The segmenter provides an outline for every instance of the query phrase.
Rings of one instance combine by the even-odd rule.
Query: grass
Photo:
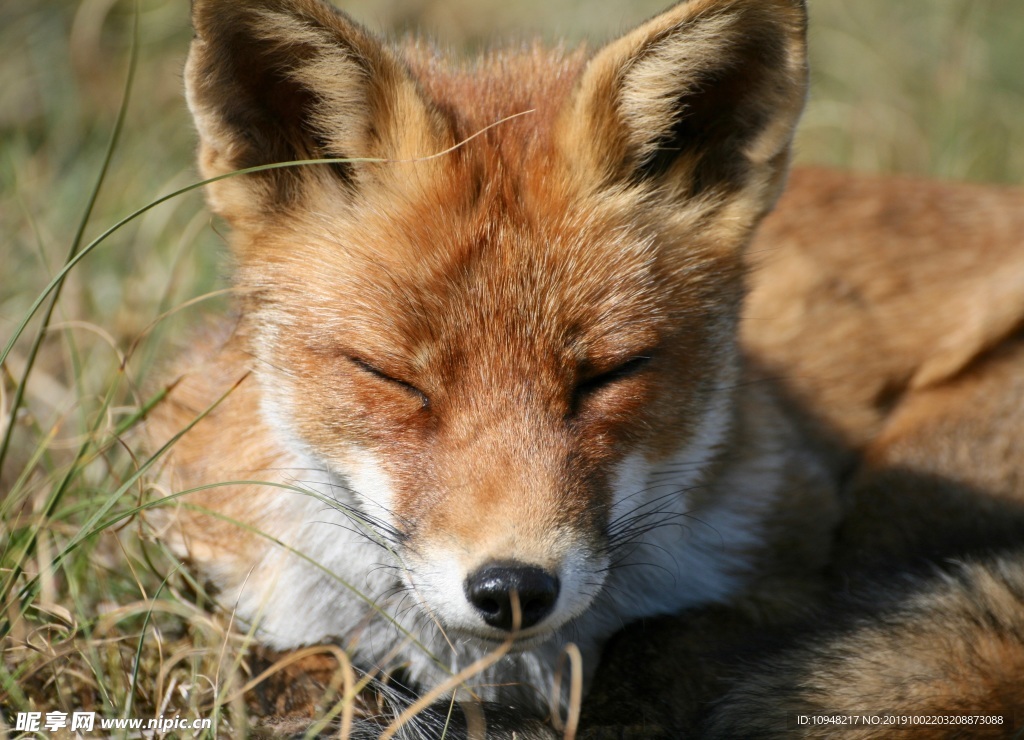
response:
[[[0,469],[0,706],[8,720],[14,711],[96,710],[103,716],[201,716],[215,719],[213,734],[238,732],[252,714],[280,711],[277,696],[303,709],[294,667],[278,666],[229,624],[229,616],[210,612],[202,588],[143,532],[136,513],[147,493],[146,458],[131,434],[143,410],[161,394],[154,370],[202,315],[224,311],[221,227],[210,219],[195,191],[152,208],[108,237],[69,272],[48,321],[46,300],[9,351],[0,376],[0,438],[6,440]],[[115,0],[43,0],[0,5],[0,320],[0,347],[6,344],[67,257],[124,217],[196,179],[192,164],[194,136],[181,94],[181,70],[189,39],[187,4],[176,0],[144,0],[135,34],[133,5]],[[813,91],[797,144],[800,162],[994,182],[1019,182],[1024,170],[1024,5],[1017,0],[907,0],[903,2],[811,0]],[[354,0],[345,7],[376,28],[422,28],[453,45],[474,49],[495,35],[604,38],[662,8],[663,3],[598,1],[493,3],[476,0]],[[335,689],[315,711],[338,714],[343,688],[331,656],[307,656]],[[110,149],[128,75],[134,37],[137,61],[120,137]],[[279,689],[242,690],[267,669]],[[11,426],[7,423],[20,386],[24,392]],[[100,187],[96,188],[109,148],[111,162]]]

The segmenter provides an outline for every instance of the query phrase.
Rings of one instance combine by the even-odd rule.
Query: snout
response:
[[[517,650],[547,640],[569,622],[584,613],[602,587],[608,561],[580,543],[562,538],[562,553],[549,546],[545,552],[524,553],[525,548],[510,546],[487,548],[491,551],[479,559],[465,557],[463,552],[424,549],[412,552],[406,573],[427,614],[438,621],[448,633],[465,638],[478,638],[490,643],[514,637]]]
[[[476,570],[466,578],[463,589],[466,597],[472,607],[488,626],[508,632],[515,628],[528,629],[541,623],[554,611],[560,588],[559,577],[542,568],[514,561],[488,563]]]

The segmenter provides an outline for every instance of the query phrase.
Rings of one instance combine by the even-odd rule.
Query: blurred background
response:
[[[149,211],[106,239],[71,272],[45,333],[38,312],[10,354],[0,376],[0,438],[7,447],[0,459],[0,621],[11,616],[19,651],[6,651],[0,674],[0,704],[32,706],[31,686],[46,694],[67,677],[72,705],[82,705],[85,692],[101,705],[123,708],[134,696],[124,671],[150,622],[134,612],[117,615],[114,605],[152,597],[164,571],[111,535],[117,527],[89,520],[94,511],[127,512],[146,492],[131,476],[142,460],[129,433],[151,391],[141,390],[152,366],[202,317],[224,309],[222,234],[195,191]],[[798,162],[976,181],[1020,184],[1024,178],[1024,1],[1011,0],[810,0],[812,90],[796,145]],[[135,6],[127,0],[1,0],[0,5],[0,346],[7,344],[38,295],[65,262],[97,181],[126,86]],[[193,165],[194,133],[182,95],[182,68],[190,37],[187,0],[140,0],[137,37],[138,62],[120,137],[84,230],[83,245],[136,209],[197,179]],[[472,51],[494,41],[541,37],[599,43],[664,8],[664,0],[345,0],[343,7],[370,27],[398,34],[417,29],[444,44]],[[99,613],[116,622],[121,636],[109,655],[98,653],[93,637],[104,623]],[[201,611],[162,627],[164,634],[192,635],[205,617]],[[5,429],[15,389],[24,381],[24,400],[13,428]],[[46,668],[76,655],[80,666],[55,678]],[[96,527],[96,537],[78,538],[83,526]],[[58,565],[54,555],[68,546],[72,553]],[[40,335],[32,373],[25,373]]]

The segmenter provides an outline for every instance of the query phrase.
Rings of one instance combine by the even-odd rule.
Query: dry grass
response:
[[[203,314],[224,309],[222,296],[191,302],[221,287],[220,235],[194,192],[154,208],[104,240],[68,274],[30,372],[26,372],[47,303],[9,351],[0,380],[0,437],[9,438],[0,470],[0,596],[3,659],[0,663],[0,704],[8,718],[13,711],[94,710],[107,717],[185,715],[215,718],[215,734],[239,733],[255,714],[343,716],[344,662],[328,655],[307,656],[301,668],[275,666],[221,615],[209,612],[209,600],[170,556],[146,537],[136,513],[146,495],[145,456],[132,439],[132,429],[160,389],[144,392],[153,367]],[[0,235],[0,345],[6,345],[38,296],[66,259],[82,222],[84,245],[122,217],[193,180],[193,134],[180,93],[180,72],[188,44],[187,5],[179,0],[143,0],[139,18],[137,70],[123,128],[93,210],[87,213],[121,101],[133,35],[132,5],[114,0],[44,1],[0,4]],[[798,145],[802,161],[981,180],[1020,181],[1024,170],[1024,5],[1017,0],[927,0],[883,1],[811,0],[813,93]],[[533,35],[603,38],[661,8],[663,3],[603,0],[484,2],[477,0],[353,0],[346,8],[375,27],[424,28],[450,44],[473,48],[489,37]],[[243,696],[243,689],[268,668],[273,684]],[[22,383],[25,396],[9,428],[12,403]]]

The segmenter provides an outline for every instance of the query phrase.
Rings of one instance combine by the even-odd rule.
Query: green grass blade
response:
[[[137,0],[134,8],[128,71],[118,112],[96,181],[92,189],[64,265],[71,263],[78,253],[99,194],[108,173],[116,147],[123,130],[138,62],[138,29],[139,9]],[[68,272],[62,270],[57,280],[47,292],[52,294],[42,317],[41,324],[29,350],[25,367],[12,399],[8,424],[0,443],[0,472],[4,467],[4,463],[10,447],[18,411],[23,401],[29,378],[48,329]],[[10,342],[12,347],[23,327]],[[5,350],[0,365],[6,358],[9,350]]]

